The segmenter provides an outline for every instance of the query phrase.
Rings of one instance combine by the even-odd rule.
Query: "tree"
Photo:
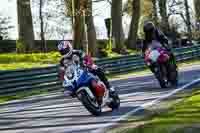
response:
[[[30,4],[30,0],[17,0],[17,5],[18,21],[18,28],[19,40],[19,44],[23,45],[23,51],[20,52],[30,52],[35,49],[36,49],[34,42],[34,34],[32,18],[31,8]],[[20,47],[22,47],[21,45]]]
[[[92,10],[92,0],[86,0],[85,6],[86,12],[86,22],[87,26],[88,42],[88,48],[90,49],[88,49],[91,55],[92,57],[93,55],[93,57],[97,55],[98,51],[97,52],[96,41],[96,32],[93,19]]]
[[[119,52],[119,54],[124,47],[123,45],[124,43],[124,36],[122,24],[122,0],[112,0],[111,10],[112,26],[112,31],[113,41],[113,45],[117,47],[116,48],[117,52]]]
[[[67,15],[72,17],[73,29],[74,33],[73,34],[73,40],[74,48],[79,49],[85,49],[85,44],[88,43],[88,47],[89,51],[92,56],[96,56],[97,55],[96,42],[96,33],[94,24],[93,20],[92,11],[92,0],[81,0],[83,1],[77,0],[65,0],[65,3]],[[87,27],[87,29],[85,29],[85,27],[84,23],[86,23]],[[88,42],[85,42],[86,39],[88,39]],[[73,9],[74,8],[74,12],[76,13],[73,13]],[[72,7],[72,5],[74,5],[74,7]],[[73,4],[72,3],[73,1]]]
[[[66,10],[67,15],[75,19],[70,19],[72,20],[73,34],[73,45],[75,49],[83,49],[84,38],[86,36],[84,30],[84,26],[83,22],[84,24],[83,11],[83,5],[80,4],[82,4],[81,1],[77,0],[65,0],[65,4]],[[72,2],[73,4],[74,7],[72,7]],[[73,11],[74,9],[74,13]]]
[[[152,0],[153,9],[152,18],[155,24],[158,25],[158,14],[157,11],[158,13],[157,4],[158,0]]]
[[[140,14],[146,18],[151,19],[152,19],[153,13],[153,5],[152,0],[145,0],[141,1],[141,3],[142,7],[141,5],[142,10],[141,8],[142,11],[142,14]]]
[[[172,41],[176,41],[178,37],[179,39],[180,37],[180,32],[179,34],[178,29],[180,29],[182,25],[182,22],[177,22],[177,18],[175,16],[171,16],[173,17],[170,17],[169,21],[170,27],[170,36],[169,36]]]
[[[5,17],[1,15],[0,16],[0,36],[5,39],[9,39],[9,31],[15,27],[11,24],[11,18],[9,17]]]
[[[192,27],[191,20],[190,11],[190,7],[187,0],[181,1],[183,0],[172,0],[168,3],[170,3],[169,6],[169,15],[167,16],[176,15],[180,15],[180,16],[183,20],[186,26],[187,30],[187,35],[189,40],[191,41],[192,37]]]
[[[128,15],[132,15],[132,0],[127,0],[124,5],[123,12],[123,13],[127,13]]]
[[[47,50],[46,41],[45,40],[44,25],[43,11],[42,11],[44,4],[45,1],[44,0],[40,0],[39,3],[39,11],[40,25],[40,35],[42,47],[42,49],[45,53]]]
[[[133,14],[136,14],[134,16],[136,15],[136,18],[135,17],[132,17],[133,21],[130,22],[134,22],[136,27],[134,28],[135,27],[131,28],[131,25],[130,25],[130,29],[132,29],[132,30],[134,29],[137,28],[137,33],[136,33],[136,30],[134,34],[136,34],[136,35],[133,35],[135,37],[135,41],[137,37],[137,33],[138,33],[138,35],[140,38],[143,38],[144,37],[143,28],[142,27],[143,27],[143,24],[146,20],[152,20],[153,19],[153,13],[155,12],[153,10],[155,9],[153,8],[153,3],[152,0],[139,0],[137,1],[135,0],[133,1],[133,0],[128,0],[127,3],[125,3],[125,8],[124,8],[124,12],[128,13],[130,15],[132,16]],[[128,43],[131,44],[134,49],[136,46],[134,46],[134,44],[130,42]],[[130,35],[130,34],[133,34],[131,33],[132,31],[129,30],[129,36],[132,36],[132,35]],[[133,2],[136,1],[136,4],[134,4],[134,6],[133,6]],[[136,8],[138,8],[138,10],[137,9],[135,9],[135,6],[136,6]],[[136,24],[137,22],[138,21],[139,24]],[[137,17],[139,17],[139,21]],[[140,6],[138,4],[140,4]],[[137,7],[138,5],[139,7]],[[139,10],[140,10],[140,13]],[[141,1],[139,2],[139,1]],[[134,11],[134,10],[136,10]],[[132,8],[133,7],[133,8]],[[136,23],[135,22],[136,22]],[[133,23],[132,23],[133,24]],[[129,37],[130,38],[130,37]],[[134,40],[134,39],[133,39]]]
[[[159,10],[161,18],[161,26],[160,24],[161,28],[165,34],[169,32],[170,30],[169,21],[168,20],[167,5],[167,0],[158,0],[159,6]]]
[[[197,25],[198,23],[198,27],[200,27],[200,0],[194,0],[194,5],[195,9],[194,7],[195,11],[196,23]],[[199,28],[199,29],[200,29],[200,28]]]
[[[43,27],[44,37],[44,38],[53,39],[66,39],[65,36],[69,34],[67,33],[71,33],[71,28],[70,19],[72,18],[67,17],[66,13],[65,12],[64,0],[42,0],[42,5],[40,5],[40,0],[32,0],[32,3],[31,3],[33,11],[33,21],[35,30],[35,38],[40,39],[41,39],[41,31],[42,27]],[[44,50],[45,47],[44,44],[40,47]],[[42,26],[41,22],[42,22],[40,18],[42,18],[43,22],[43,26]],[[66,38],[69,39],[70,37]],[[39,8],[42,7],[41,9]]]
[[[129,32],[128,41],[128,48],[134,49],[138,48],[136,46],[137,36],[138,38],[137,34],[138,32],[138,28],[140,17],[140,0],[132,0],[132,18]]]
[[[192,38],[192,33],[191,24],[190,13],[189,8],[190,8],[188,4],[188,0],[184,0],[185,12],[186,19],[186,23],[188,35],[188,38],[191,42]]]

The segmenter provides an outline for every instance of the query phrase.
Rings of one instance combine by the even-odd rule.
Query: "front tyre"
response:
[[[91,97],[84,91],[80,91],[77,95],[79,99],[88,111],[92,114],[96,116],[102,115],[101,114],[102,110],[101,112],[101,107],[98,103],[96,99],[89,98]]]
[[[155,68],[155,75],[162,89],[163,88],[167,88],[167,82],[165,77],[166,77],[163,70],[162,71],[162,67],[163,66],[159,65]]]
[[[177,86],[178,84],[178,72],[177,68],[175,64],[170,64],[169,68],[168,66],[169,70],[168,73],[169,71],[169,82],[170,82],[172,86]]]

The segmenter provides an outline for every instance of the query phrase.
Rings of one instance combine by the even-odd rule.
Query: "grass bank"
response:
[[[49,65],[50,64],[58,64],[59,61],[61,57],[62,56],[58,53],[60,52],[51,52],[47,53],[40,53],[22,54],[12,53],[4,54],[0,54],[0,70],[7,70],[20,69],[27,68],[40,67],[44,67]],[[108,57],[113,58],[111,57],[116,57],[123,56],[114,52],[111,53],[110,52]],[[128,50],[131,55],[135,54],[139,54],[140,53],[139,51],[129,50]]]
[[[52,52],[48,53],[40,53],[22,54],[12,53],[4,54],[0,54],[0,70],[5,70],[20,69],[27,68],[40,67],[44,67],[49,65],[50,64],[58,64],[59,61],[61,57],[62,56],[58,53],[60,52]],[[114,52],[110,52],[108,56],[109,58],[123,56],[120,54],[118,54]],[[130,50],[128,51],[132,54],[136,54],[140,52],[132,50]]]
[[[147,119],[142,122],[144,123],[140,125],[135,128],[128,128],[124,130],[117,133],[199,133],[200,129],[200,88],[197,88],[195,92],[192,93],[192,95],[185,97],[182,101],[175,104],[175,105],[170,106],[167,112],[158,113],[152,117]],[[132,123],[132,125],[134,124],[136,123]],[[128,124],[131,125],[131,123]]]
[[[52,52],[48,53],[41,53],[23,54],[10,53],[8,54],[0,54],[0,70],[5,70],[20,69],[27,68],[40,67],[44,67],[49,65],[50,64],[57,64],[60,58],[60,56],[58,52]]]

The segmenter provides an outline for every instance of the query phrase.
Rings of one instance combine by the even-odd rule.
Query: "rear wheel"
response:
[[[92,114],[96,116],[102,115],[101,114],[101,107],[98,103],[96,99],[92,99],[85,91],[82,91],[78,93],[78,97],[79,99],[88,111]]]
[[[112,100],[108,105],[108,107],[112,108],[112,110],[118,109],[120,106],[120,99],[118,94],[115,90],[114,92],[110,92],[110,96],[112,99]]]

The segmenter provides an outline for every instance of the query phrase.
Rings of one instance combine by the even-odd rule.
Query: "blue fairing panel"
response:
[[[95,79],[94,76],[93,76],[86,71],[84,71],[79,79],[78,78],[77,84],[77,88],[81,87],[82,86],[86,86],[90,84],[91,80],[94,80]]]

